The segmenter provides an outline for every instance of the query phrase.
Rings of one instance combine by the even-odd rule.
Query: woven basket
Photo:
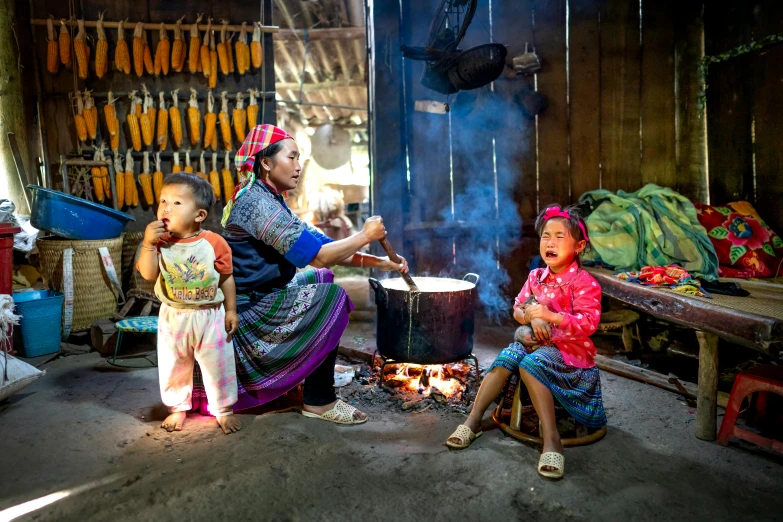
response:
[[[138,246],[142,243],[144,231],[138,231],[136,232],[128,232],[123,234],[122,255],[121,278],[123,289],[126,291],[133,288],[132,278],[135,272],[136,257]]]
[[[37,244],[40,254],[41,274],[48,289],[64,292],[63,277],[63,251],[68,248],[73,248],[73,283],[74,299],[71,332],[88,330],[95,319],[108,318],[117,311],[117,297],[103,266],[98,249],[107,246],[115,267],[121,266],[122,236],[114,239],[87,241],[76,241],[46,238],[38,239]]]
[[[154,295],[155,280],[151,281],[145,280],[136,268],[142,248],[141,242],[138,242],[131,268],[131,272],[129,278],[129,284],[128,286],[130,290],[140,290]]]

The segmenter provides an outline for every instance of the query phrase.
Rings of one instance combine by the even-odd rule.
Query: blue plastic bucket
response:
[[[48,231],[63,238],[77,240],[97,240],[112,239],[120,236],[127,222],[135,220],[133,216],[115,210],[93,202],[57,191],[33,185],[27,185],[32,193],[31,223],[36,229]]]
[[[19,327],[21,342],[19,349],[20,356],[29,358],[59,352],[60,346],[63,299],[63,293],[47,290],[13,293],[13,299],[16,305],[17,314],[22,316]]]

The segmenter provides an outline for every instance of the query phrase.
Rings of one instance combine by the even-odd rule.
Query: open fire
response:
[[[471,367],[464,363],[457,363],[441,365],[421,365],[402,363],[404,364],[390,364],[385,367],[383,381],[386,386],[393,388],[410,392],[417,392],[423,396],[430,396],[436,399],[444,399],[450,401],[460,401],[467,387],[467,380],[471,372]]]

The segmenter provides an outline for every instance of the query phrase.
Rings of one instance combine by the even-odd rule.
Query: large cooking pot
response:
[[[479,280],[478,274],[468,273],[462,280],[432,277],[413,277],[420,291],[416,293],[410,291],[403,279],[395,278],[380,281],[370,277],[369,282],[375,293],[377,308],[377,325],[376,336],[378,353],[385,358],[401,362],[420,364],[444,364],[462,360],[471,355],[474,335],[474,309],[477,299],[476,286]],[[472,283],[468,278],[476,278]]]

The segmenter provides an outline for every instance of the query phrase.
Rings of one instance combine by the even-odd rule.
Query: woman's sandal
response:
[[[366,423],[367,418],[361,419],[354,419],[354,413],[358,409],[338,399],[338,401],[332,409],[321,415],[305,411],[301,412],[303,416],[310,418],[315,418],[339,424],[348,425],[354,425]]]
[[[546,452],[541,455],[538,466],[538,473],[543,477],[553,479],[560,479],[564,477],[565,459],[563,454],[555,452]],[[546,471],[542,469],[546,467],[556,468],[554,471]]]
[[[449,447],[457,449],[465,449],[476,439],[482,435],[482,431],[475,433],[463,424],[458,426],[454,433],[450,435],[445,444]],[[451,441],[453,437],[461,442],[457,443]]]

